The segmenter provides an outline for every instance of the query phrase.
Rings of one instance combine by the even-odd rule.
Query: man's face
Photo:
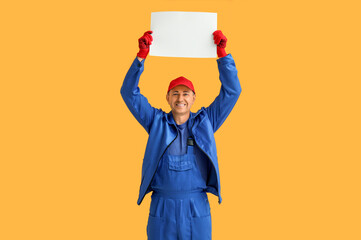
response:
[[[170,90],[166,96],[166,98],[172,110],[173,114],[189,114],[191,107],[193,104],[195,100],[195,95],[193,91],[189,88],[183,85],[179,85]]]

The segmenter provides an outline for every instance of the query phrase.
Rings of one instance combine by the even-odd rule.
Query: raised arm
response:
[[[213,33],[215,42],[217,45],[217,52],[219,59],[217,59],[218,66],[219,72],[219,78],[221,82],[221,87],[219,95],[215,99],[210,105],[210,106],[205,109],[211,122],[213,127],[213,131],[216,132],[223,123],[232,110],[237,101],[242,90],[240,84],[237,73],[238,73],[236,68],[235,63],[231,54],[226,55],[225,49],[227,40],[220,30],[218,30]]]
[[[151,31],[146,31],[142,37],[138,39],[139,45],[139,51],[131,66],[126,75],[121,88],[120,92],[124,101],[129,109],[133,115],[137,120],[145,129],[149,133],[153,120],[156,109],[151,106],[148,101],[147,98],[142,95],[138,86],[140,77],[144,69],[144,60],[147,56],[149,51],[149,45],[151,45],[152,40]]]

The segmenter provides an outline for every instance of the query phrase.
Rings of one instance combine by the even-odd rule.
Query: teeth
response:
[[[176,106],[184,107],[186,105],[184,104],[176,104]]]

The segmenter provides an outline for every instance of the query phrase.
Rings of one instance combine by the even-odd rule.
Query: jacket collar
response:
[[[167,113],[166,116],[166,120],[169,124],[173,124],[176,125],[175,120],[174,120],[172,112],[171,111]],[[200,109],[199,111],[195,113],[191,112],[190,113],[190,118],[188,120],[194,121],[193,120],[201,111]]]

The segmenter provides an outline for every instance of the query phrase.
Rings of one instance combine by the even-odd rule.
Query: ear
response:
[[[166,95],[166,99],[169,104],[169,91]]]

